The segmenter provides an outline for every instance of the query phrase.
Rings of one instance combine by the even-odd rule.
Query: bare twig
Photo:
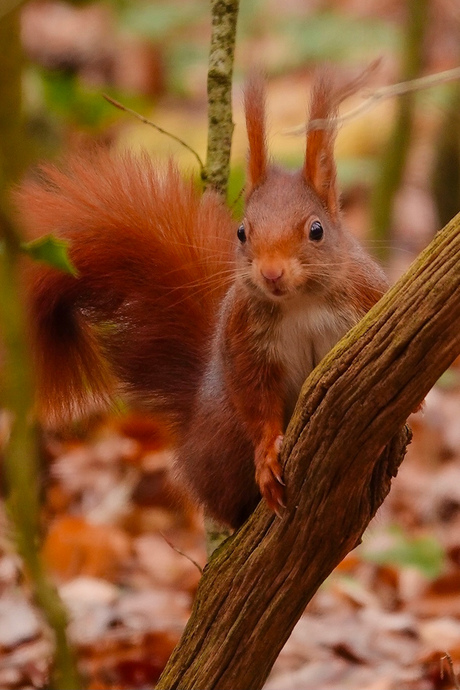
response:
[[[232,210],[236,207],[240,200],[243,196],[246,190],[246,188],[244,185],[240,190],[237,195],[233,201],[230,205],[230,207]]]
[[[185,552],[181,550],[177,547],[167,538],[163,532],[160,532],[160,534],[168,545],[176,552],[180,555],[184,557],[194,565],[198,570],[201,576],[203,573],[203,568],[199,565],[197,561],[196,561]]]
[[[451,655],[447,652],[445,652],[444,656],[440,658],[440,663],[441,679],[445,678],[444,677],[444,666],[443,662],[446,660],[450,671],[450,675],[456,689],[456,690],[460,690],[460,684],[457,676],[455,672]]]
[[[200,175],[203,180],[205,167],[200,156],[192,147],[179,137],[164,129],[147,118],[112,98],[106,94],[102,94],[105,100],[115,107],[133,116],[145,124],[151,126],[161,133],[169,137],[180,144],[194,155],[200,167]]]
[[[381,101],[408,93],[417,91],[460,79],[460,67],[452,69],[415,79],[394,84],[375,90],[368,95],[365,101],[342,115],[332,119],[327,120],[323,119],[316,119],[311,121],[308,126],[308,131],[317,129],[328,128],[333,128],[342,125],[359,117],[380,103]],[[305,125],[286,130],[286,134],[304,134],[307,129]]]

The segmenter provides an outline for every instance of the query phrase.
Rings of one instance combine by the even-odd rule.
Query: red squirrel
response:
[[[28,283],[31,343],[36,365],[39,406],[44,416],[59,418],[83,408],[88,400],[107,401],[120,394],[166,416],[177,441],[174,466],[179,480],[213,518],[236,529],[245,521],[263,495],[270,508],[280,514],[286,498],[279,457],[283,435],[305,378],[335,343],[366,313],[388,287],[383,272],[341,224],[334,155],[335,117],[339,102],[348,89],[339,90],[326,72],[316,78],[311,95],[310,120],[321,120],[319,129],[307,129],[304,167],[293,173],[270,163],[266,145],[264,83],[253,76],[245,91],[245,112],[249,143],[248,182],[243,220],[236,224],[221,199],[210,190],[201,195],[192,182],[184,179],[172,163],[163,171],[149,159],[101,150],[70,156],[61,168],[45,163],[39,176],[26,181],[15,196],[22,224],[34,237],[51,232],[69,241],[69,256],[79,272],[77,278],[43,265],[29,270]]]

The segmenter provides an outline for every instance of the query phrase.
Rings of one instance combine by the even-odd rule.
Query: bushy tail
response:
[[[192,181],[185,181],[172,163],[160,171],[146,155],[140,159],[131,154],[116,155],[103,149],[70,157],[61,168],[50,164],[44,165],[35,178],[24,183],[15,196],[21,221],[30,237],[51,233],[69,241],[69,255],[78,272],[77,278],[44,265],[36,265],[27,272],[26,280],[29,300],[31,344],[36,366],[39,409],[45,418],[60,419],[85,409],[90,401],[107,402],[120,391],[167,414],[172,422],[185,423],[204,363],[217,308],[233,272],[234,229],[230,214],[218,197],[211,193],[199,194]]]

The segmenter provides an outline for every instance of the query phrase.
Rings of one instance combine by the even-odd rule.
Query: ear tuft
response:
[[[314,189],[334,220],[338,220],[339,212],[339,201],[336,180],[336,167],[334,157],[334,146],[337,130],[337,121],[338,107],[343,100],[356,92],[364,85],[379,66],[381,61],[377,59],[370,64],[366,69],[352,80],[340,85],[329,70],[325,68],[317,72],[312,88],[311,95],[310,115],[307,127],[305,164],[304,169],[305,181]]]
[[[336,134],[336,128],[334,121],[337,113],[338,101],[330,73],[326,69],[317,73],[312,87],[309,122],[307,126],[306,149],[304,172],[306,182],[314,189],[334,220],[338,220],[339,206],[336,179],[336,167],[334,157],[334,145]]]
[[[254,72],[249,78],[246,84],[244,101],[247,132],[249,144],[248,165],[248,177],[251,189],[263,183],[266,177],[268,164],[267,146],[266,142],[265,89],[265,80],[261,74]]]

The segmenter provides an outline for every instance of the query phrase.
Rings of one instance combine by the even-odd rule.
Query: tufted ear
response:
[[[248,161],[248,180],[251,189],[263,183],[266,177],[268,164],[268,159],[266,137],[265,94],[265,81],[263,77],[260,73],[253,73],[249,78],[246,84],[244,100],[246,123],[249,144]]]
[[[306,146],[306,153],[304,167],[304,176],[307,183],[314,189],[334,220],[338,220],[339,210],[339,199],[336,178],[336,167],[334,157],[334,146],[337,130],[337,117],[339,104],[346,98],[356,93],[362,86],[368,82],[369,78],[378,68],[381,62],[379,57],[367,66],[368,67],[353,79],[340,85],[327,68],[318,71],[312,86],[309,121],[307,125]]]
[[[306,144],[306,153],[304,167],[304,177],[308,185],[312,187],[334,220],[338,220],[339,208],[339,203],[336,179],[336,167],[334,157],[334,144],[336,136],[336,126],[334,122],[337,112],[339,100],[329,73],[323,70],[317,74],[312,87],[310,107],[310,115],[307,127]]]

